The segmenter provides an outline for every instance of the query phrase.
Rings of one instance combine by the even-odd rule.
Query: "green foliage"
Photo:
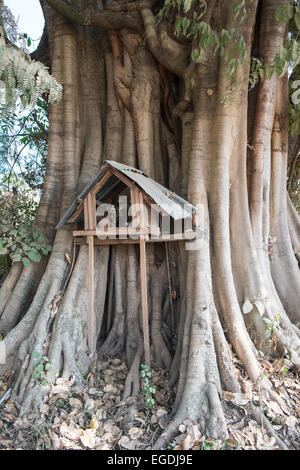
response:
[[[269,339],[273,333],[274,333],[279,330],[280,315],[279,315],[273,320],[271,320],[265,317],[263,317],[263,320],[265,324],[265,338]]]
[[[3,173],[2,184],[9,190],[11,190],[16,179],[21,179],[27,184],[29,188],[35,190],[41,188],[44,179],[47,150],[48,126],[48,103],[42,99],[38,99],[36,107],[28,113],[22,113],[19,106],[16,107],[16,111],[0,119],[0,174]]]
[[[204,440],[202,443],[202,450],[214,450],[214,444],[213,442],[208,440]]]
[[[174,35],[180,38],[191,41],[193,45],[191,55],[192,60],[197,63],[204,63],[208,54],[217,53],[226,60],[227,66],[228,89],[221,98],[221,102],[226,104],[233,99],[241,81],[236,73],[239,66],[243,67],[247,58],[247,47],[238,25],[243,23],[250,13],[251,0],[239,0],[232,6],[232,18],[236,25],[232,30],[213,31],[210,25],[202,20],[207,8],[207,1],[185,0],[165,0],[164,4],[158,15],[158,21],[164,17],[173,15],[175,27]],[[291,0],[288,5],[279,5],[275,13],[277,22],[289,24],[289,32],[287,40],[283,47],[279,50],[272,64],[263,64],[262,59],[258,57],[251,57],[251,71],[249,81],[250,90],[261,80],[270,79],[275,73],[280,77],[295,69],[300,62],[300,44],[299,40],[300,22],[300,5],[299,0]],[[290,134],[297,135],[300,131],[300,103],[292,101],[290,108]],[[300,79],[300,73],[299,78],[294,76],[294,80]],[[295,89],[292,94],[295,96]]]
[[[285,23],[291,19],[293,15],[294,6],[293,6],[292,2],[288,5],[281,5],[277,7],[275,15],[276,15],[276,20],[282,23]]]
[[[33,379],[34,379],[39,382],[41,386],[51,385],[51,380],[46,376],[48,370],[53,369],[53,366],[49,361],[48,357],[43,355],[38,352],[34,351],[32,354],[33,358],[37,361],[34,364],[35,372],[34,370]],[[57,377],[59,375],[58,371],[54,371],[54,375]]]
[[[43,254],[46,255],[51,251],[51,246],[45,243],[44,237],[39,230],[32,230],[32,224],[36,212],[37,204],[32,198],[30,194],[15,189],[14,192],[5,192],[0,190],[0,211],[1,215],[0,228],[0,259],[5,257],[6,263],[2,260],[2,263],[7,267],[14,262],[22,262],[25,267],[29,265],[31,261],[40,262]]]
[[[7,7],[3,7],[0,12],[1,16],[0,31],[1,35],[0,40],[0,101],[3,106],[0,111],[3,115],[6,115],[14,110],[17,102],[20,101],[24,109],[28,107],[32,108],[36,105],[37,101],[42,95],[47,94],[49,103],[54,103],[62,99],[62,87],[49,73],[48,69],[42,63],[32,60],[26,49],[15,46],[14,40],[17,34],[15,25],[12,25],[11,15],[9,18],[10,22],[7,23]],[[27,46],[31,46],[31,40],[27,35],[23,35],[23,40],[25,40]],[[13,37],[13,41],[9,40],[8,30]]]
[[[33,230],[32,227],[39,199],[38,189],[42,187],[45,171],[45,166],[47,151],[48,123],[48,103],[40,96],[48,93],[50,102],[57,100],[61,94],[61,88],[48,73],[42,64],[32,62],[26,48],[31,46],[31,39],[25,34],[19,35],[12,13],[5,7],[1,10],[0,27],[0,87],[0,104],[0,150],[0,211],[1,215],[0,228],[0,278],[7,273],[13,262],[21,262],[27,267],[32,261],[37,262],[51,250],[51,246],[45,243],[43,236],[38,230]],[[32,107],[26,114],[23,108],[28,105]]]
[[[150,378],[151,380],[152,374],[148,365],[142,364],[141,366],[141,370],[140,374],[143,380],[143,386],[142,390],[145,397],[146,406],[147,408],[151,408],[155,405],[155,401],[154,397],[156,389],[155,385],[151,385]]]
[[[62,88],[50,74],[44,65],[31,59],[22,52],[6,45],[0,38],[0,79],[5,88],[1,90],[0,99],[4,105],[2,113],[7,114],[13,110],[19,97],[24,108],[29,107],[35,107],[38,97],[44,94],[48,94],[49,103],[54,103],[60,100],[62,96]]]
[[[240,23],[244,22],[249,14],[249,7],[248,9],[246,0],[240,0],[235,4],[233,5],[233,9],[232,13],[233,15],[233,19],[236,20],[239,18],[240,18]],[[250,3],[252,3],[252,0],[250,0]]]

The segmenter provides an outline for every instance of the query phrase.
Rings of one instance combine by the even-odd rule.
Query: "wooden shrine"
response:
[[[104,166],[93,181],[84,190],[77,198],[56,227],[58,229],[66,224],[77,223],[77,228],[73,233],[74,241],[76,245],[88,244],[88,268],[89,298],[88,321],[88,346],[91,353],[96,351],[94,303],[94,247],[98,245],[117,244],[139,244],[142,312],[145,359],[146,364],[150,365],[150,349],[148,317],[146,263],[146,243],[153,242],[165,242],[185,240],[191,240],[194,235],[194,220],[196,208],[177,195],[147,176],[140,170],[112,161],[106,161]],[[117,205],[117,198],[122,194],[127,196],[129,200],[130,214],[129,221],[121,227],[115,217],[113,225],[107,217],[97,216],[105,204]],[[175,229],[176,223],[189,221],[188,227],[179,231]],[[163,227],[163,220],[165,216],[169,217],[170,223],[166,232]]]

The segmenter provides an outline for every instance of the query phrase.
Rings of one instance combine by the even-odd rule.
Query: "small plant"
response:
[[[279,330],[279,327],[280,315],[277,315],[274,320],[270,320],[270,319],[263,317],[263,320],[265,324],[265,338],[269,339],[274,332]]]
[[[152,376],[149,366],[142,364],[141,367],[141,372],[140,374],[143,380],[143,386],[142,390],[145,397],[146,404],[147,408],[151,408],[155,405],[155,401],[154,397],[156,389],[155,385],[151,385],[150,380]]]
[[[222,446],[219,450],[242,450],[243,447],[243,443],[241,442],[231,443],[227,440],[225,440]]]
[[[34,350],[33,355],[33,356],[36,361],[34,365],[35,369],[33,376],[33,379],[37,380],[43,386],[50,384],[51,384],[51,380],[47,377],[46,378],[46,373],[49,369],[53,368],[53,366],[49,361],[48,357],[41,354],[35,351]],[[57,378],[58,374],[58,371],[54,371],[54,374]]]
[[[8,265],[14,262],[22,262],[25,267],[29,266],[31,261],[40,262],[43,255],[48,255],[52,248],[51,245],[46,244],[44,237],[38,229],[33,229],[32,226],[36,212],[37,204],[28,192],[3,192],[0,188],[0,210],[1,214],[0,229],[0,257],[6,258],[6,264]]]
[[[208,440],[206,442],[205,439],[202,443],[202,450],[213,450],[214,448],[214,443]]]

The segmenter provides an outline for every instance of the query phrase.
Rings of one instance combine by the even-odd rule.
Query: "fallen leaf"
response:
[[[95,431],[94,429],[85,429],[80,437],[80,439],[81,441],[84,446],[90,449],[92,449],[94,448],[96,444]]]
[[[135,450],[137,442],[137,441],[128,439],[128,436],[122,436],[122,437],[118,442],[119,445],[124,448],[128,450]]]
[[[82,431],[81,429],[77,429],[74,427],[70,425],[69,425],[65,422],[63,422],[60,427],[59,430],[61,435],[67,438],[67,439],[75,441],[79,439],[82,433]]]
[[[193,447],[195,443],[195,440],[189,433],[184,440],[182,444],[183,451],[184,450],[189,450]]]
[[[248,394],[244,393],[234,392],[236,393],[231,392],[223,391],[223,395],[225,400],[227,401],[231,401],[235,404],[239,406],[239,405],[243,405],[242,406],[248,403],[252,398],[252,392],[251,390]]]
[[[96,417],[95,418],[94,416],[90,422],[90,429],[95,429],[96,431],[99,427],[99,423]]]
[[[101,443],[95,447],[95,450],[111,450],[111,448],[107,442],[103,442],[105,443]]]
[[[244,314],[246,314],[250,313],[253,309],[253,304],[247,299],[246,299],[243,305],[242,309]]]
[[[156,414],[159,418],[169,413],[165,410],[161,408],[159,408],[156,412]]]
[[[49,409],[49,405],[45,404],[41,404],[40,407],[40,412],[43,414],[48,413]]]
[[[130,429],[128,433],[131,439],[137,439],[141,436],[142,432],[142,430],[140,428],[134,427]]]
[[[295,427],[297,423],[297,418],[293,416],[290,416],[286,418],[285,422],[288,427]]]
[[[82,401],[77,398],[70,398],[69,401],[70,406],[76,408],[81,408],[82,406]]]
[[[93,411],[94,409],[94,400],[90,398],[91,399],[87,399],[85,403],[85,410],[88,411]]]

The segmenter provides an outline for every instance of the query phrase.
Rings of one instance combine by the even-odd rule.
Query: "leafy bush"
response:
[[[39,230],[32,229],[32,225],[37,207],[37,203],[29,192],[18,192],[16,189],[12,192],[5,192],[0,190],[0,211],[1,215],[0,228],[0,265],[4,266],[6,270],[14,262],[22,262],[25,267],[29,265],[31,261],[39,262],[42,258],[42,254],[47,255],[51,250],[51,246],[44,243],[44,237]]]
[[[141,366],[141,370],[140,374],[143,380],[143,386],[142,390],[145,397],[145,401],[146,405],[147,408],[151,408],[155,405],[155,401],[154,397],[156,389],[156,385],[151,385],[150,381],[152,376],[149,366],[142,364]]]

